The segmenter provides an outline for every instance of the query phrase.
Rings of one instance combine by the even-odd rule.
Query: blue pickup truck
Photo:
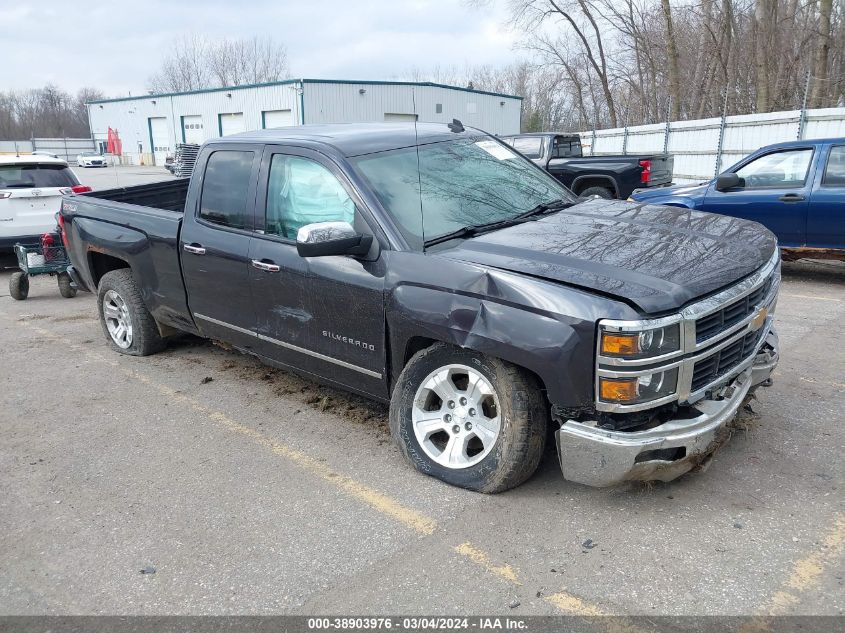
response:
[[[757,221],[775,233],[784,252],[784,258],[817,257],[845,259],[845,138],[785,142],[763,147],[740,161],[711,181],[698,184],[635,191],[630,199],[637,202],[683,207]]]

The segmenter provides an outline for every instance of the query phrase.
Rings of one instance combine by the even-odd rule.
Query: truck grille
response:
[[[762,334],[766,328],[762,328],[756,331],[751,332],[712,355],[696,362],[694,366],[690,392],[695,392],[728,373],[749,357],[754,352]]]
[[[773,276],[769,276],[765,283],[746,296],[730,304],[715,312],[700,318],[696,321],[696,343],[699,344],[712,338],[739,322],[754,312],[757,307],[768,295],[773,283]]]

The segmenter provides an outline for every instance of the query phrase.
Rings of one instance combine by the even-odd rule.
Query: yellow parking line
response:
[[[780,296],[783,297],[803,299],[807,299],[824,301],[841,302],[844,300],[842,299],[831,297],[824,297],[808,295],[797,294],[793,294],[781,293]]]
[[[612,616],[601,608],[565,591],[560,591],[543,597],[545,601],[563,613],[585,618],[590,618],[598,616],[608,616],[602,618],[601,624],[610,633],[644,633],[644,630],[634,625],[624,616]],[[494,562],[487,553],[477,548],[468,541],[453,548],[457,553],[483,568],[488,572],[515,586],[522,586],[523,582],[519,578],[518,570],[508,564]]]
[[[137,371],[123,367],[117,362],[68,342],[70,347],[81,352],[91,359],[116,367],[123,373],[157,390],[168,397],[191,406],[194,410],[204,413],[212,420],[232,431],[247,437],[271,450],[274,454],[284,457],[304,469],[337,487],[383,514],[401,523],[423,535],[431,535],[437,527],[436,521],[404,505],[382,493],[350,477],[337,473],[320,461],[285,444],[269,438],[254,429],[237,422],[221,412],[209,408],[187,395],[150,379]],[[50,332],[36,326],[29,326],[43,337],[55,340],[63,340]]]
[[[522,585],[518,578],[517,572],[511,565],[507,564],[498,565],[493,563],[486,553],[478,549],[468,542],[466,542],[454,548],[457,553],[468,558],[475,563],[483,567],[489,572],[515,585]]]
[[[762,615],[754,618],[740,629],[740,633],[759,633],[770,630],[771,617],[788,615],[791,609],[800,602],[802,595],[818,587],[823,574],[829,566],[836,563],[845,551],[845,515],[837,514],[834,518],[833,526],[827,531],[820,544],[819,549],[794,563],[790,575],[779,590],[774,593],[761,609]]]
[[[116,360],[106,358],[58,336],[49,331],[24,321],[22,323],[45,338],[61,343],[93,360],[114,367],[124,374],[157,390],[164,395],[208,416],[212,420],[229,430],[249,438],[282,457],[335,486],[384,515],[396,520],[424,536],[432,535],[438,527],[436,520],[406,506],[381,492],[345,475],[336,472],[320,461],[290,446],[267,437],[258,431],[234,420],[222,412],[209,408],[193,398],[168,386],[155,381],[135,370],[121,366]],[[495,564],[488,554],[468,541],[454,548],[456,552],[482,567],[488,573],[517,586],[522,585],[517,572],[510,564]],[[600,608],[566,592],[559,592],[544,598],[553,606],[565,613],[586,617],[606,614]],[[640,629],[628,625],[618,619],[605,623],[609,633],[641,633]]]

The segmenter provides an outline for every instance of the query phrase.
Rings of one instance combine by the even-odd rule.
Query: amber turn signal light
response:
[[[636,400],[638,396],[637,379],[626,378],[622,379],[603,378],[600,379],[600,399],[609,402],[630,402]]]
[[[612,333],[604,332],[602,336],[601,348],[602,354],[606,354],[624,356],[631,356],[639,353],[639,334],[628,334]]]

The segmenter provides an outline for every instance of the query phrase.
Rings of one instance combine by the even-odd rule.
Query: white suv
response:
[[[37,243],[41,234],[53,230],[56,225],[55,215],[60,209],[62,195],[69,193],[82,193],[91,191],[90,187],[80,185],[76,176],[69,168],[66,161],[45,156],[0,156],[0,252],[11,252],[15,243]]]

